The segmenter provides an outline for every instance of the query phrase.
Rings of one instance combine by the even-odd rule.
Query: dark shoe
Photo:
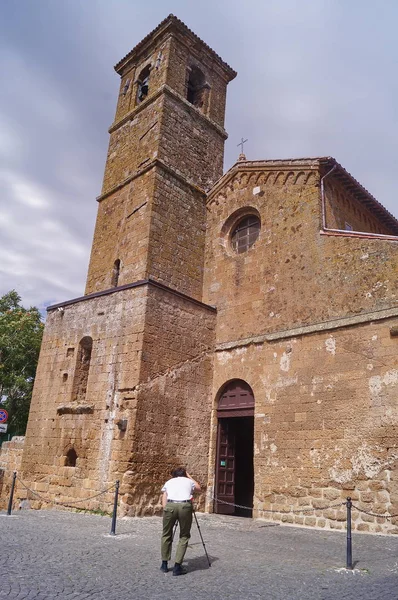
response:
[[[167,573],[169,571],[167,561],[162,561],[162,563],[160,569],[163,573]]]
[[[187,570],[183,567],[180,564],[176,563],[173,569],[173,576],[177,576],[186,574],[187,572]]]

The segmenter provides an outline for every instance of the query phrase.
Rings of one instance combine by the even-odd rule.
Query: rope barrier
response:
[[[280,514],[284,515],[305,513],[317,511],[324,511],[335,508],[346,506],[347,510],[346,524],[347,530],[346,563],[346,568],[351,570],[353,569],[352,550],[352,537],[351,533],[352,527],[352,509],[372,517],[390,520],[398,517],[398,514],[390,515],[382,515],[364,510],[353,504],[351,498],[347,497],[347,502],[340,502],[326,506],[320,507],[306,507],[293,509],[291,504],[289,511],[268,509],[258,509],[258,513],[276,514]],[[87,498],[83,498],[66,503],[55,500],[48,500],[35,491],[30,488],[17,476],[17,472],[14,470],[10,496],[8,505],[7,516],[11,515],[15,483],[17,479],[25,490],[49,504],[53,504],[73,508],[70,504],[76,504],[97,498],[113,490],[115,491],[110,535],[116,535],[116,525],[119,488],[120,483],[118,479],[114,485]],[[207,498],[218,503],[250,511],[254,508],[219,499],[214,494],[206,493]],[[210,564],[206,549],[194,511],[196,521],[209,564]],[[269,493],[267,496],[273,495]]]
[[[72,504],[76,504],[94,499],[111,491],[115,490],[115,484],[113,484],[108,488],[99,492],[92,496],[75,500],[72,500],[67,503],[58,501],[54,499],[47,499],[37,492],[30,488],[16,475],[18,482],[22,485],[24,489],[44,502],[57,505],[68,507]],[[266,509],[258,509],[258,512],[270,514],[297,514],[316,511],[322,511],[345,506],[348,502],[340,502],[338,503],[323,507],[315,507],[299,508],[295,509],[291,508],[288,512],[282,510]],[[212,494],[207,494],[207,497],[211,500],[221,504],[249,511],[253,510],[253,507],[238,504],[219,499],[218,497]],[[383,515],[364,510],[353,504],[351,507],[359,512],[375,518],[384,518],[388,520],[398,517],[398,514],[388,515]]]
[[[295,509],[291,509],[288,513],[281,510],[265,509],[258,509],[258,512],[276,514],[295,514],[299,513],[317,511],[321,511],[326,510],[332,508],[336,508],[345,505],[345,502],[338,502],[340,503],[330,505],[325,507],[311,507]],[[208,498],[222,504],[231,506],[247,510],[253,510],[253,507],[244,506],[242,505],[225,501],[222,500],[213,495],[208,495]]]
[[[291,509],[288,513],[282,510],[266,509],[257,509],[260,513],[279,514],[295,514],[307,512],[318,511],[322,511],[330,509],[336,508],[347,505],[347,502],[341,502],[323,507],[311,507],[305,508]],[[208,493],[207,497],[212,500],[218,503],[246,510],[253,510],[253,507],[246,506],[238,504],[225,501],[218,498],[218,497]],[[383,515],[366,511],[353,504],[352,503],[352,507],[359,512],[366,514],[373,517],[389,519],[397,518],[398,514],[388,515]]]
[[[373,517],[389,519],[397,518],[398,516],[398,514],[390,515],[383,515],[366,511],[356,506],[357,505],[352,504],[352,508],[358,511],[358,512],[366,514]]]
[[[17,476],[16,478],[26,490],[43,501],[49,504],[54,504],[69,507],[69,505],[87,501],[98,497],[115,489],[115,484],[104,490],[94,495],[89,497],[76,500],[69,501],[68,503],[58,501],[54,499],[53,500],[49,500],[45,498],[35,491],[30,488]]]
[[[7,516],[10,516],[12,511],[13,498],[16,480],[18,480],[25,490],[34,496],[49,504],[53,504],[66,507],[67,508],[74,508],[70,505],[75,505],[79,503],[94,499],[107,493],[114,490],[114,500],[112,516],[112,521],[110,535],[116,535],[116,524],[118,504],[119,487],[120,483],[118,479],[114,484],[106,489],[99,492],[89,497],[70,501],[67,503],[58,501],[54,499],[50,500],[46,499],[37,492],[28,487],[17,475],[17,471],[14,471],[13,476],[12,485],[7,512]]]
[[[249,507],[233,503],[228,502],[226,501],[220,500],[215,496],[211,495],[207,495],[208,498],[215,501],[225,505],[234,506],[234,507],[248,510],[252,510],[252,507]]]

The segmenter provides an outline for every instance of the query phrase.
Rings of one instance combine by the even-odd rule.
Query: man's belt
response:
[[[190,498],[189,500],[174,500],[168,499],[167,502],[170,503],[189,503],[191,502]]]

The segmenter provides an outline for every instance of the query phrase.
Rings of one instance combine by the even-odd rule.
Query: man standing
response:
[[[162,563],[160,568],[162,572],[168,573],[168,562],[171,558],[171,554],[173,531],[174,524],[178,521],[180,529],[180,534],[173,571],[174,576],[185,574],[186,570],[182,567],[182,563],[190,537],[193,510],[192,501],[193,492],[201,489],[199,484],[186,471],[182,466],[172,471],[172,478],[165,483],[162,489],[163,523],[163,531],[161,543],[161,551]]]

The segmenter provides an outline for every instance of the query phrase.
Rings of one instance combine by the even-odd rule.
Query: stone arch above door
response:
[[[217,418],[229,417],[254,416],[254,408],[255,404],[253,391],[249,384],[240,379],[234,379],[225,384],[220,390],[217,408]]]

